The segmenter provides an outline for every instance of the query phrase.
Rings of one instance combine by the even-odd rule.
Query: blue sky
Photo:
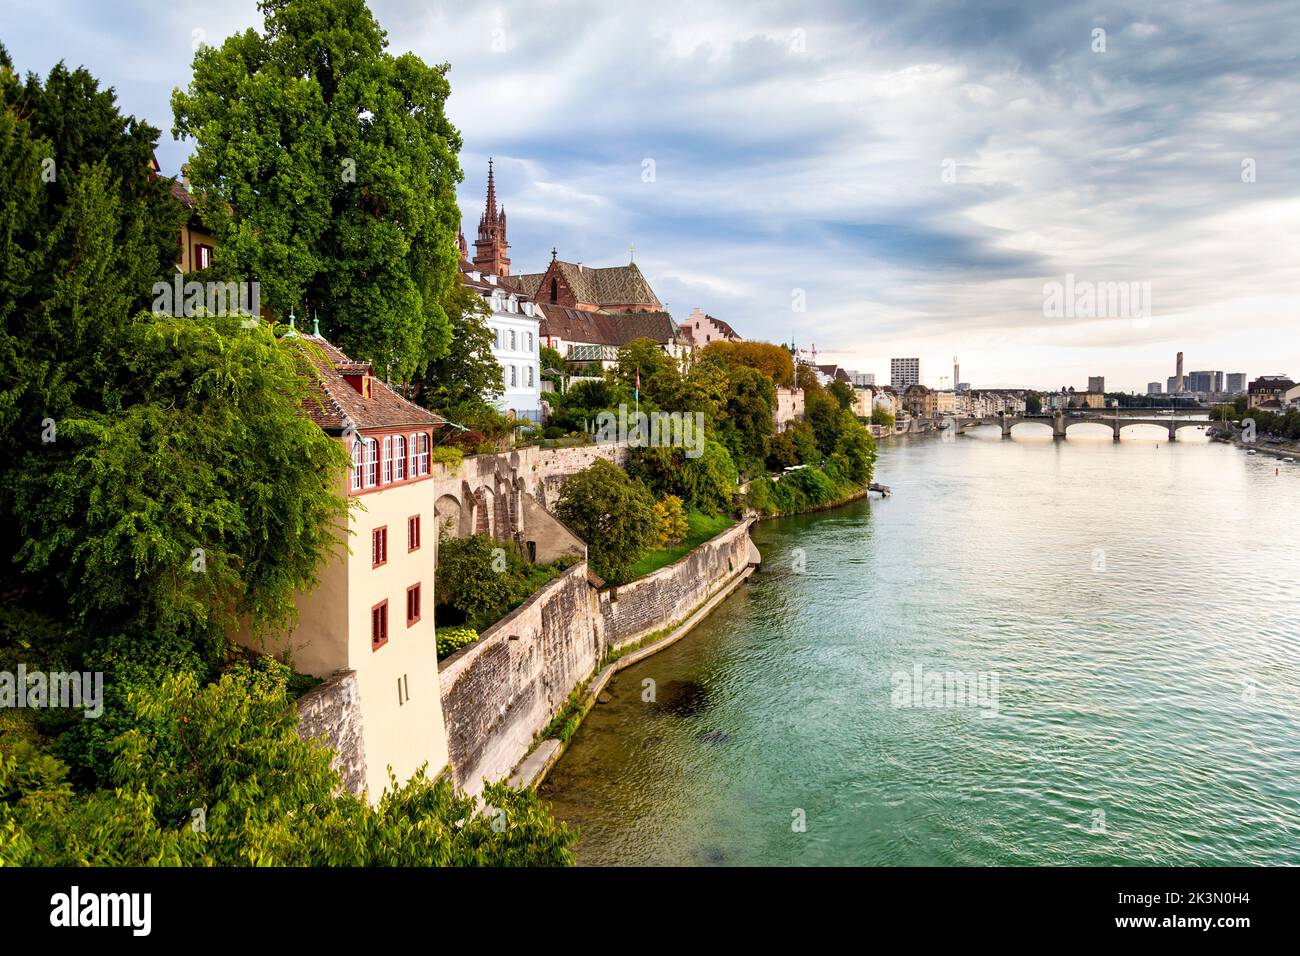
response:
[[[480,4],[371,0],[391,48],[452,65],[450,115],[463,133],[461,205],[469,239],[482,208],[487,156],[496,157],[498,193],[509,213],[514,271],[541,270],[554,244],[563,258],[595,266],[625,263],[634,242],[636,261],[679,320],[698,305],[749,337],[817,345],[819,359],[887,377],[889,356],[920,355],[929,385],[951,384],[951,358],[960,354],[964,381],[980,386],[1084,387],[1088,374],[1105,374],[1108,387],[1138,388],[1172,374],[1174,352],[1185,351],[1187,368],[1300,375],[1297,299],[1300,289],[1300,7],[1293,3],[862,3],[705,2]],[[214,43],[261,20],[253,0],[101,3],[47,0],[36,14],[11,3],[0,16],[0,34],[20,69],[44,72],[59,59],[85,66],[117,90],[124,108],[164,130],[159,160],[175,172],[190,146],[170,141],[170,91],[187,82],[195,40]],[[1150,283],[1151,316],[1045,317],[1044,283],[1075,281]],[[1253,161],[1255,182],[1241,181],[1245,160]]]

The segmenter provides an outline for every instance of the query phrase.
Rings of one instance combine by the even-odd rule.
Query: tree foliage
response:
[[[653,497],[641,482],[630,479],[626,473],[608,461],[599,459],[586,469],[572,476],[565,482],[555,509],[557,516],[588,545],[589,565],[596,574],[610,582],[622,581],[633,563],[655,543],[656,524]]]
[[[418,775],[401,785],[396,779],[375,806],[343,789],[328,748],[298,738],[296,713],[287,690],[288,668],[266,658],[237,667],[205,687],[189,672],[172,673],[161,684],[137,688],[129,698],[132,728],[113,742],[112,786],[83,796],[73,791],[63,762],[24,743],[0,754],[0,864],[58,866],[250,865],[273,866],[511,866],[570,865],[576,834],[554,820],[532,793],[497,784],[484,790],[485,808],[480,812],[473,797],[456,794],[450,782]]]
[[[442,303],[456,271],[458,214],[453,191],[461,176],[457,158],[461,138],[446,116],[447,66],[428,66],[412,53],[389,55],[385,34],[362,0],[259,0],[265,32],[250,29],[195,53],[191,84],[173,92],[174,134],[198,143],[190,168],[204,219],[217,229],[216,263],[263,284],[263,300],[281,317],[293,309],[320,318],[322,332],[354,358],[372,361],[381,372],[403,382],[447,350],[451,327]]]

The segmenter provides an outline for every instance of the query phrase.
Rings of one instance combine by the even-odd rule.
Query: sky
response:
[[[782,2],[454,3],[437,0],[370,0],[392,51],[450,64],[449,116],[462,132],[460,206],[470,242],[483,206],[488,156],[495,160],[498,197],[508,211],[513,272],[542,271],[554,245],[562,259],[599,267],[635,261],[679,322],[696,306],[730,323],[743,337],[815,346],[818,359],[888,379],[890,357],[919,356],[925,384],[952,388],[952,358],[960,355],[962,380],[976,387],[1085,388],[1088,375],[1105,375],[1107,389],[1140,390],[1173,374],[1175,352],[1185,352],[1185,369],[1300,376],[1300,4],[1205,2]],[[45,73],[58,60],[85,67],[117,91],[123,109],[164,131],[158,154],[165,172],[176,173],[193,144],[171,140],[170,93],[189,81],[193,48],[262,23],[254,0],[171,0],[167,3],[44,0],[39,11],[8,1],[0,14],[0,34],[19,70]],[[1127,305],[1112,292],[1091,309],[1085,293],[1112,282],[1132,292]]]

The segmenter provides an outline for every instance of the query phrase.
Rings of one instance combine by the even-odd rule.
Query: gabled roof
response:
[[[539,335],[556,337],[570,343],[612,345],[621,346],[639,338],[649,338],[662,345],[679,341],[681,331],[668,313],[663,311],[618,313],[592,312],[541,303],[542,318],[539,329]]]
[[[642,305],[660,309],[662,305],[635,263],[622,266],[593,268],[556,259],[552,262],[572,291],[577,301],[602,307],[609,306]],[[536,299],[541,282],[546,272],[513,276],[521,290]]]
[[[322,337],[308,335],[299,337],[303,343],[309,343],[319,349],[304,348],[318,374],[319,401],[308,402],[308,416],[323,429],[332,432],[341,432],[350,424],[359,429],[379,427],[436,427],[446,423],[446,419],[405,399],[376,378],[372,379],[369,398],[363,397],[347,380],[346,375],[373,375],[373,367],[368,363],[354,361]]]

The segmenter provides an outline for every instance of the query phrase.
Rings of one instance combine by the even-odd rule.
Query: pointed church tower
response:
[[[509,244],[506,237],[506,216],[503,208],[498,208],[496,201],[492,160],[490,157],[485,210],[480,220],[473,262],[476,268],[486,273],[508,277],[510,260],[507,255]]]

